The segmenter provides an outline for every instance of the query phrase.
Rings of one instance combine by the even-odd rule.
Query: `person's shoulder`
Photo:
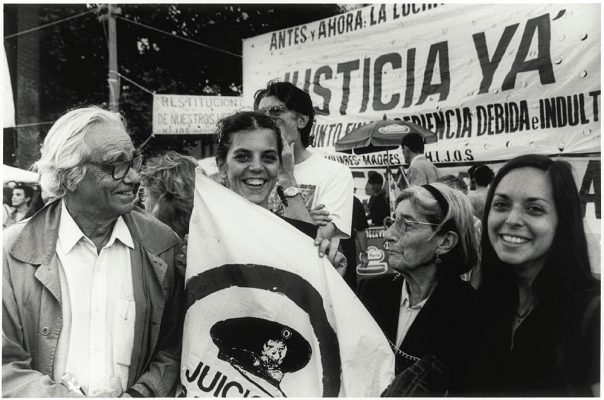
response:
[[[600,307],[601,303],[601,296],[599,284],[592,287],[587,288],[578,291],[574,294],[573,299],[573,314],[590,314],[596,309]]]
[[[132,212],[124,216],[125,221],[131,230],[131,234],[139,238],[144,242],[146,246],[155,251],[160,252],[181,243],[179,237],[172,229],[149,213],[136,206]]]
[[[456,276],[451,276],[443,280],[447,294],[446,297],[450,299],[454,298],[457,302],[471,306],[476,306],[478,302],[478,292],[471,286],[469,282],[462,280],[459,276],[455,275]]]
[[[129,215],[133,222],[134,222],[142,228],[144,229],[143,232],[158,234],[172,235],[174,233],[167,225],[160,221],[150,213],[136,206],[133,211]]]
[[[32,241],[36,242],[42,240],[47,241],[51,239],[49,236],[54,222],[58,221],[58,216],[57,211],[60,210],[59,201],[53,201],[46,204],[39,212],[34,215],[11,224],[3,229],[3,247],[6,251],[10,251],[16,242]],[[27,225],[30,225],[25,232],[24,231]]]
[[[22,220],[7,227],[2,231],[3,237],[3,248],[6,250],[10,249],[13,244],[17,239],[24,228],[28,220]]]
[[[432,167],[436,168],[436,167],[432,162],[432,161],[425,157],[418,158],[417,163],[417,165],[418,165],[424,168]]]

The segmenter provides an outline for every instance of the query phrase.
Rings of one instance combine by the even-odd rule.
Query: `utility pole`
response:
[[[99,17],[101,22],[107,19],[108,23],[108,43],[109,65],[108,77],[109,91],[109,109],[115,112],[119,111],[119,105],[120,87],[118,71],[117,45],[116,16],[121,14],[121,8],[117,7],[113,4],[109,3],[107,6],[107,14]]]

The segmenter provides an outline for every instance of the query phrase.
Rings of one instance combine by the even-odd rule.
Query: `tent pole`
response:
[[[391,167],[389,161],[389,150],[386,150],[387,161],[386,159],[387,168],[386,175],[387,175],[388,195],[389,213],[390,217],[394,211],[394,203],[395,199],[393,199],[394,195],[394,190],[393,192],[391,184],[392,178],[392,174]]]

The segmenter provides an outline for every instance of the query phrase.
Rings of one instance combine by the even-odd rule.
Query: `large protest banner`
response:
[[[600,8],[599,4],[471,5],[443,4],[383,4],[366,7],[326,19],[258,36],[244,41],[243,52],[244,103],[252,105],[253,94],[270,80],[278,79],[292,82],[310,93],[318,113],[313,131],[316,147],[332,147],[337,139],[362,124],[387,117],[414,121],[437,133],[440,141],[429,148],[434,162],[480,161],[508,159],[510,155],[531,152],[544,154],[575,153],[600,153]]]
[[[379,396],[393,378],[394,359],[386,338],[374,320],[328,261],[319,257],[311,239],[269,211],[250,202],[204,176],[198,167],[196,180],[194,206],[189,233],[185,290],[186,302],[181,369],[181,380],[187,396],[242,397],[296,397]]]
[[[161,94],[153,94],[153,134],[158,135],[183,134],[213,134],[216,130],[216,125],[219,120],[242,108],[242,98],[238,96],[204,96]]]
[[[384,118],[410,120],[438,133],[438,142],[426,146],[425,155],[439,167],[442,173],[463,176],[472,163],[483,162],[497,170],[503,162],[521,154],[534,153],[563,158],[571,163],[586,211],[585,223],[595,242],[593,257],[599,260],[600,214],[601,205],[600,184],[601,25],[599,4],[397,4],[371,5],[336,16],[250,38],[243,42],[243,70],[244,104],[252,105],[254,93],[272,79],[292,82],[310,94],[317,113],[313,129],[315,150],[352,168],[356,189],[363,189],[368,169],[376,169],[383,174],[387,162],[396,168],[405,166],[401,150],[359,155],[330,154],[338,138],[367,123]]]

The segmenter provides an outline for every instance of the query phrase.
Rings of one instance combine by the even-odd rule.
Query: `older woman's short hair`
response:
[[[147,161],[141,173],[143,185],[148,192],[158,200],[158,209],[155,216],[174,230],[181,237],[188,233],[189,220],[192,212],[195,182],[195,171],[199,163],[192,157],[183,155],[173,151],[169,151],[162,155],[154,157]]]
[[[85,140],[88,133],[95,125],[105,122],[116,122],[121,124],[125,127],[125,122],[122,116],[118,113],[108,111],[96,106],[90,106],[69,111],[55,122],[47,134],[41,149],[41,158],[32,166],[40,175],[40,185],[43,197],[48,200],[63,197],[67,191],[75,191],[86,173],[85,162],[91,157],[91,150]]]
[[[435,182],[430,185],[438,190],[447,202],[449,207],[447,214],[445,216],[438,202],[428,190],[421,186],[412,186],[404,190],[397,200],[399,202],[408,199],[413,207],[429,221],[438,225],[434,231],[439,232],[452,230],[458,235],[458,243],[450,252],[441,256],[442,262],[439,267],[442,272],[461,274],[470,270],[476,263],[478,259],[478,245],[475,233],[473,214],[473,208],[469,199],[460,191],[453,189],[442,183]]]

